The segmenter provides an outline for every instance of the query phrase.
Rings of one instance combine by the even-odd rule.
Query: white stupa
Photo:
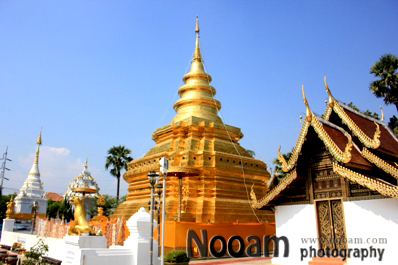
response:
[[[38,214],[45,214],[47,209],[47,203],[46,196],[45,192],[43,188],[43,184],[40,179],[40,175],[39,168],[38,164],[39,158],[40,145],[42,144],[42,140],[41,135],[42,133],[41,130],[39,136],[36,142],[37,146],[34,162],[30,171],[27,178],[22,186],[18,195],[14,198],[15,204],[14,212],[17,214],[31,214],[32,210],[31,206],[35,200],[39,206]]]
[[[68,200],[74,196],[79,196],[80,199],[82,199],[82,192],[75,192],[72,190],[77,189],[87,188],[89,189],[93,189],[96,191],[93,193],[89,193],[85,194],[84,206],[88,215],[87,210],[88,209],[94,206],[94,202],[93,199],[98,196],[100,196],[99,190],[100,190],[97,183],[91,175],[91,174],[88,170],[88,159],[86,159],[86,163],[85,163],[83,171],[75,178],[71,181],[66,192],[64,193],[63,197],[67,199]]]

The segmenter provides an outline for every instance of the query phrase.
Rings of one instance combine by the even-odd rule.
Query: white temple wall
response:
[[[384,250],[383,258],[380,262],[377,258],[371,258],[369,257],[361,261],[361,259],[351,257],[348,264],[397,264],[398,256],[398,252],[397,248],[398,244],[398,199],[387,198],[385,199],[365,200],[344,202],[344,210],[346,225],[346,230],[348,242],[348,248],[356,248],[369,250],[371,246],[374,248]],[[381,243],[385,239],[387,240],[387,244]],[[359,241],[362,240],[362,245]]]
[[[39,209],[38,214],[46,214],[47,206],[47,200],[43,198],[25,197],[21,197],[17,196],[15,199],[15,203],[14,212],[17,213],[29,213],[29,215],[32,211],[31,207],[34,201],[37,201],[39,205]]]
[[[24,233],[20,233],[7,231],[3,231],[1,239],[1,244],[12,246],[16,242],[21,242],[25,249],[29,250],[33,246],[39,241],[37,235],[32,235]],[[54,238],[46,237],[41,237],[45,244],[49,245],[49,252],[45,255],[59,260],[64,260],[65,250],[65,244],[63,239]]]
[[[283,242],[279,242],[279,258],[274,257],[272,260],[272,264],[282,264],[286,265],[293,264],[293,265],[300,264],[304,264],[308,265],[308,261],[312,258],[307,258],[300,262],[300,249],[303,248],[309,249],[310,246],[317,248],[317,243],[302,243],[302,238],[317,238],[315,211],[314,205],[289,205],[285,206],[275,206],[275,214],[276,234],[278,237],[285,236],[289,239],[289,256],[285,258],[283,257],[284,251],[284,246]]]

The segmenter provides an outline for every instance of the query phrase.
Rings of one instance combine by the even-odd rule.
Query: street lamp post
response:
[[[151,191],[151,195],[150,193],[151,198],[150,213],[151,226],[150,241],[150,248],[149,252],[150,256],[150,261],[149,265],[153,265],[153,240],[154,226],[153,222],[154,216],[154,186],[157,182],[159,179],[159,174],[158,174],[154,171],[152,171],[148,173],[148,177],[150,185]]]
[[[162,191],[162,187],[164,186],[160,183],[159,183],[156,185],[158,197],[158,209],[157,207],[158,213],[157,212],[158,220],[158,230],[157,228],[158,234],[157,232],[158,236],[158,245],[160,248],[160,207],[161,203],[160,198]],[[159,256],[159,251],[158,254]]]
[[[168,169],[168,160],[164,157],[162,157],[159,162],[160,162],[160,171],[162,172],[163,178],[163,184],[162,207],[162,242],[161,261],[161,265],[164,265],[164,251],[165,231],[165,220],[166,210],[165,212],[166,206],[166,181]]]

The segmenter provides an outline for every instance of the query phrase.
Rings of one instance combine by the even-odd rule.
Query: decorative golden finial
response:
[[[198,16],[196,16],[196,26],[195,30],[196,34],[196,43],[194,53],[193,62],[197,61],[198,62],[202,62],[201,53],[200,54],[199,39],[199,29]]]
[[[42,128],[41,126],[40,132],[38,138],[36,142],[36,144],[41,145],[42,143]]]
[[[326,74],[324,77],[324,83],[326,88],[326,92],[327,92],[329,96],[329,100],[328,100],[330,108],[331,107],[333,107],[334,101],[333,97],[327,83],[326,78]]]
[[[36,149],[35,160],[34,159],[34,164],[38,164],[39,154],[40,150],[40,146],[42,143],[42,127],[41,127],[39,135],[37,140],[36,143],[38,145]]]
[[[84,168],[88,168],[88,156],[86,156],[86,162],[84,166]]]
[[[302,94],[304,102],[304,103],[306,106],[306,119],[307,121],[311,121],[312,117],[311,110],[310,110],[308,102],[305,95],[304,89],[304,85],[302,85]]]
[[[380,106],[381,116],[381,121],[385,122],[384,121],[384,111],[382,110],[382,106]]]
[[[196,16],[196,27],[195,31],[198,35],[199,33],[200,30],[199,29],[198,16],[197,14]]]

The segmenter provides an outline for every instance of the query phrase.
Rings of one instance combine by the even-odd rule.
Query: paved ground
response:
[[[232,264],[237,265],[264,264],[272,264],[271,262],[271,258],[259,257],[261,258],[235,258],[215,259],[205,259],[207,260],[199,259],[191,259],[190,264],[201,265],[215,265]]]

